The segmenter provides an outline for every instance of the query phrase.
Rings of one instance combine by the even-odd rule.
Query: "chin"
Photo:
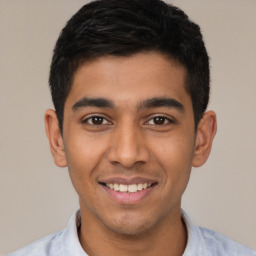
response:
[[[151,221],[143,216],[145,218],[138,218],[134,216],[126,216],[128,215],[120,217],[120,216],[113,221],[113,220],[108,221],[107,224],[105,222],[106,227],[113,232],[117,234],[128,236],[131,235],[138,235],[146,232],[153,226]]]

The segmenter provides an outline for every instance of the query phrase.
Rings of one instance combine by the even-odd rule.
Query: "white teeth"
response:
[[[114,184],[114,189],[115,191],[119,191],[119,184],[114,183],[116,184]]]
[[[144,190],[142,189],[146,189],[152,185],[150,183],[138,184],[132,184],[128,185],[122,184],[113,183],[115,184],[110,183],[106,183],[107,188],[108,187],[112,190],[123,192],[133,193],[139,191]]]
[[[144,190],[143,189],[143,184],[138,184],[137,187],[138,191]]]
[[[127,192],[128,188],[127,189],[127,185],[120,184],[119,188],[120,192]]]
[[[133,185],[129,185],[128,188],[128,192],[136,192],[137,190],[137,185],[135,184],[131,184]]]

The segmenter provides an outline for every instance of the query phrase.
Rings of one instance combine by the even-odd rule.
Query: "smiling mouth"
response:
[[[110,189],[111,190],[118,192],[125,193],[134,193],[139,192],[143,190],[145,190],[152,187],[156,185],[158,183],[145,183],[133,184],[125,185],[127,184],[109,183],[99,183],[102,185]]]

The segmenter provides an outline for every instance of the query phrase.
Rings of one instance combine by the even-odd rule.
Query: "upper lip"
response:
[[[157,183],[157,181],[153,179],[149,178],[141,177],[134,177],[130,178],[118,177],[112,177],[110,178],[102,179],[98,182],[101,183],[122,184],[126,185],[137,184],[146,184],[144,183],[150,184]]]

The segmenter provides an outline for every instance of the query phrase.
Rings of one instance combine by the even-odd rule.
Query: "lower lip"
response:
[[[143,190],[131,193],[121,192],[113,190],[103,185],[102,186],[104,189],[110,196],[113,199],[117,202],[123,204],[132,204],[140,202],[143,199],[149,195],[151,191],[155,188],[155,185]]]

